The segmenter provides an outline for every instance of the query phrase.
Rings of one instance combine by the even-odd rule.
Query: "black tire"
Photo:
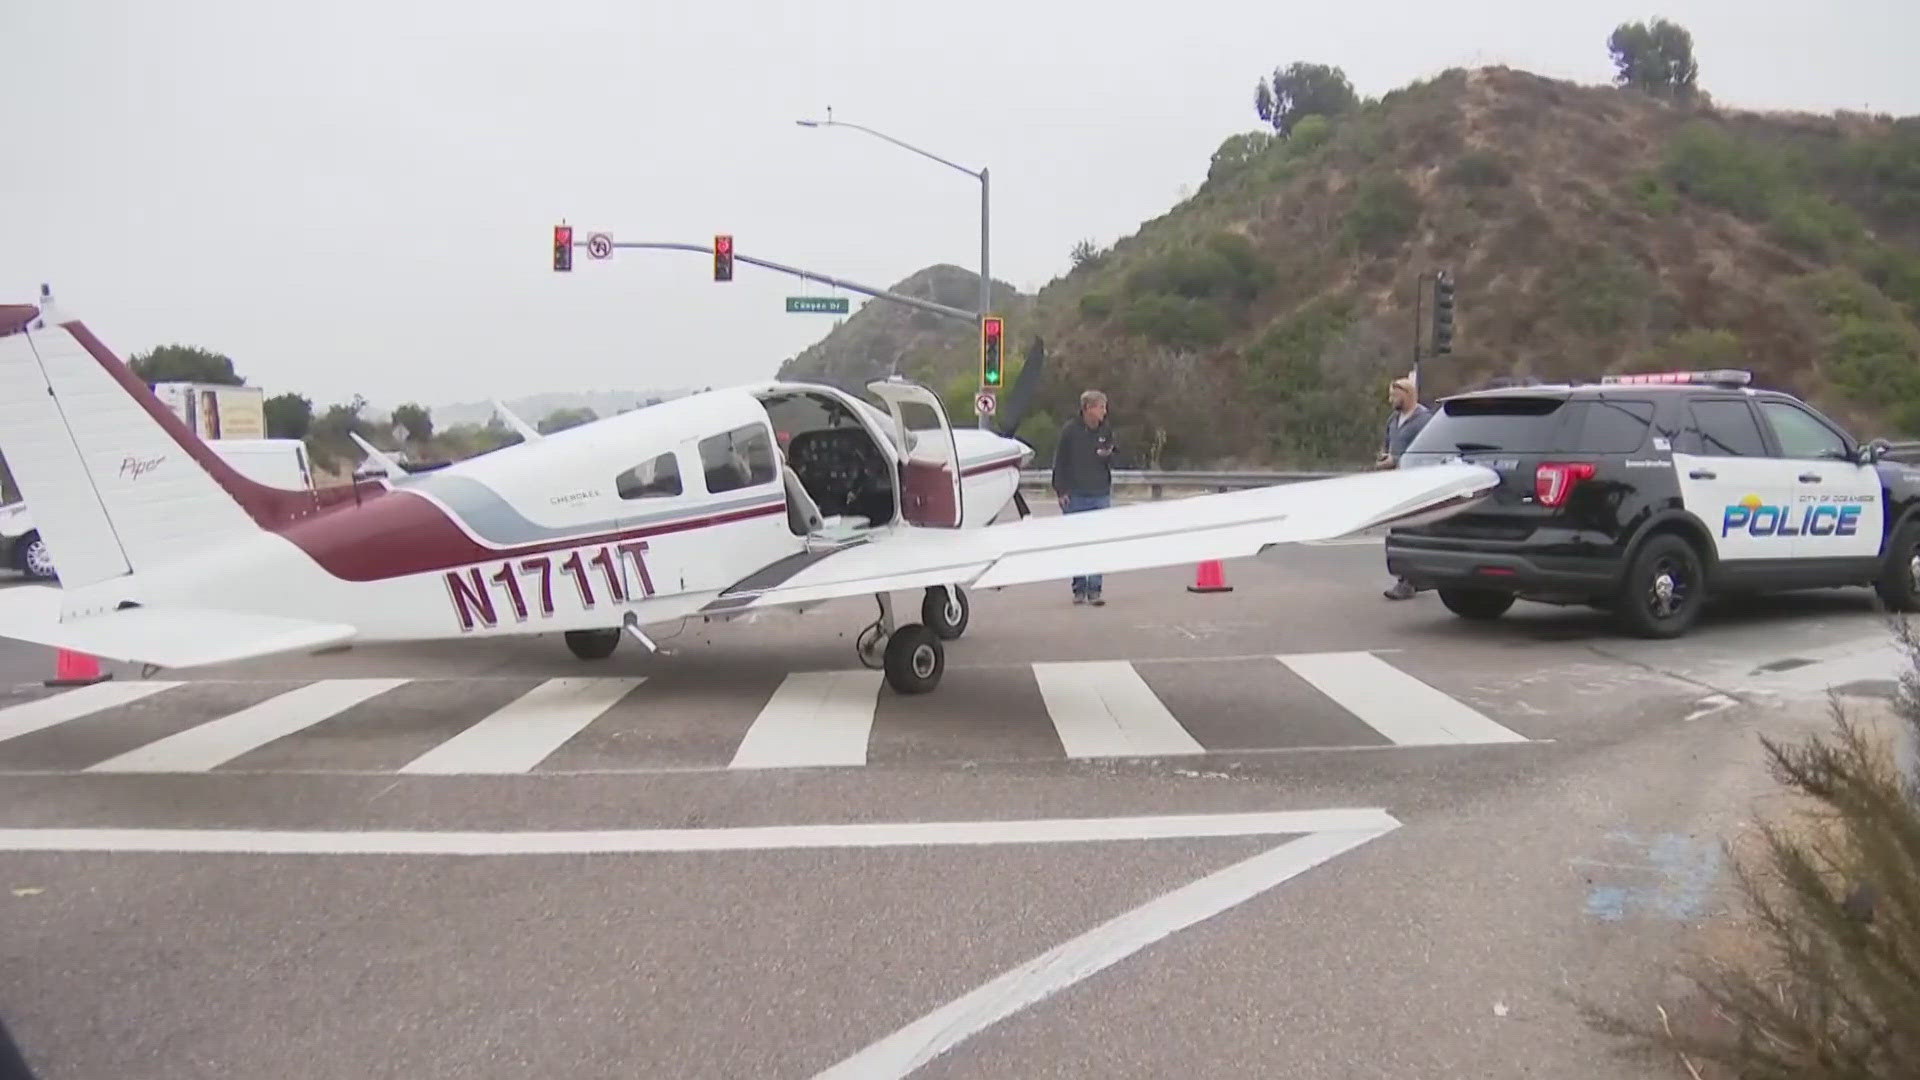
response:
[[[15,546],[15,567],[31,580],[40,581],[51,581],[57,577],[57,571],[48,555],[45,543],[36,530],[20,536]],[[36,562],[40,568],[36,570]]]
[[[570,651],[580,660],[603,660],[612,655],[620,641],[621,631],[617,628],[601,630],[578,630],[565,632],[564,639]]]
[[[944,670],[944,650],[938,635],[930,628],[921,624],[908,624],[897,629],[887,642],[884,665],[887,682],[897,692],[903,694],[923,694],[937,687]]]
[[[1898,526],[1886,547],[1881,573],[1874,583],[1876,593],[1889,610],[1895,612],[1912,612],[1920,609],[1920,519],[1909,518]]]
[[[970,600],[965,591],[957,586],[952,588],[959,605],[959,618],[950,622],[947,617],[947,589],[937,586],[927,588],[922,607],[923,623],[929,627],[944,641],[956,640],[964,633],[970,620]]]
[[[1512,607],[1516,599],[1514,594],[1491,590],[1442,588],[1438,590],[1439,597],[1444,606],[1458,616],[1469,620],[1486,621],[1497,619]]]
[[[1650,538],[1637,552],[1628,567],[1614,614],[1623,630],[1640,638],[1666,639],[1681,636],[1695,624],[1707,597],[1705,570],[1699,553],[1683,538],[1674,534],[1659,534]]]

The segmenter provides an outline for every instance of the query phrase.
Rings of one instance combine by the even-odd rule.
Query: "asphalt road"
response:
[[[141,679],[126,668],[100,687],[50,691],[47,651],[0,643],[0,1010],[43,1077],[888,1076],[1652,1076],[1577,1018],[1581,1000],[1647,1015],[1673,951],[1728,902],[1719,842],[1766,793],[1755,734],[1801,724],[1819,687],[1893,676],[1884,630],[1865,592],[1778,598],[1715,614],[1688,639],[1658,644],[1618,638],[1595,613],[1521,606],[1497,624],[1463,624],[1431,597],[1388,603],[1377,546],[1294,548],[1282,561],[1228,563],[1229,594],[1192,594],[1190,571],[1109,575],[1106,608],[1072,607],[1064,584],[982,594],[936,694],[902,700],[854,662],[852,639],[873,609],[859,602],[747,624],[687,625],[656,658],[628,645],[605,663],[576,663],[557,639],[372,650]]]

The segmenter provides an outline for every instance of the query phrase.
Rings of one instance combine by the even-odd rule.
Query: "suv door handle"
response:
[[[1694,469],[1689,474],[1690,478],[1698,480],[1711,480],[1717,478],[1717,474],[1711,471],[1703,469]]]
[[[1822,481],[1821,475],[1813,473],[1803,473],[1797,478],[1799,482],[1808,483],[1817,483]]]

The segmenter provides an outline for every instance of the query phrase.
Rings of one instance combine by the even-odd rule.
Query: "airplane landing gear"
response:
[[[888,683],[898,692],[904,694],[926,693],[936,687],[944,670],[944,651],[939,637],[933,630],[922,624],[910,624],[899,629],[888,639],[885,655],[885,670]]]
[[[565,632],[564,639],[568,648],[579,660],[602,660],[612,655],[620,641],[622,631],[618,628],[601,630],[578,630]]]
[[[944,671],[944,651],[939,633],[925,625],[916,623],[895,627],[890,594],[880,594],[876,597],[880,610],[879,617],[861,631],[856,640],[856,652],[865,667],[883,669],[888,683],[899,694],[917,694],[929,692],[937,686]],[[964,627],[964,608],[960,626]]]
[[[923,622],[928,626],[943,640],[956,640],[965,632],[970,618],[970,602],[964,590],[957,586],[932,586],[927,589],[922,606]]]

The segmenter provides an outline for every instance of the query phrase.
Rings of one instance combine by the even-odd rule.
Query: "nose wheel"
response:
[[[944,650],[940,634],[928,626],[918,623],[895,627],[890,596],[883,594],[877,597],[881,616],[861,631],[856,640],[856,652],[865,667],[883,669],[888,685],[900,694],[921,694],[934,690],[944,673]],[[941,593],[941,605],[945,606],[944,590],[936,589],[930,592],[926,607],[933,606],[932,593]],[[960,626],[964,627],[964,609]]]

